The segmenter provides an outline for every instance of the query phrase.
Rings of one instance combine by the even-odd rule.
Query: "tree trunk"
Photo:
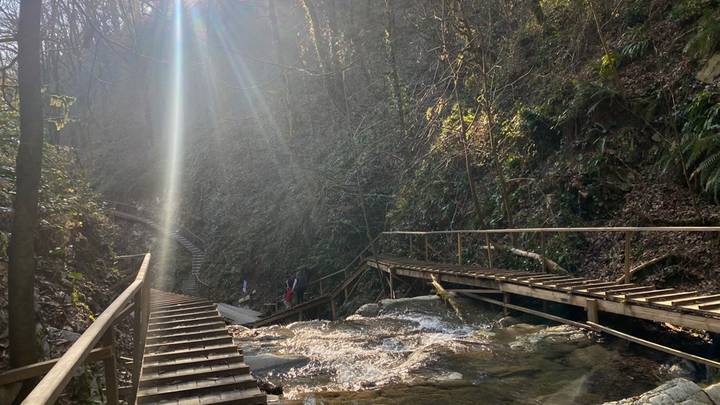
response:
[[[386,30],[385,34],[388,62],[390,66],[390,79],[394,94],[396,105],[397,103],[398,117],[401,128],[405,129],[405,117],[401,86],[396,59],[396,50],[394,42],[395,38],[394,36],[395,16],[392,0],[385,0]]]
[[[291,88],[288,71],[286,67],[278,25],[275,4],[274,0],[268,0],[268,6],[269,18],[276,55],[276,60],[280,67],[283,80],[285,93],[282,99],[285,109],[288,135],[288,139],[293,138],[294,124],[294,113],[291,102]]]
[[[343,94],[338,92],[337,77],[337,71],[333,70],[333,63],[331,59],[330,50],[322,40],[320,21],[318,16],[316,7],[311,0],[302,0],[303,7],[305,11],[307,19],[309,36],[316,53],[321,70],[323,74],[323,79],[326,90],[331,101],[340,112],[346,113],[346,106]]]
[[[34,307],[34,274],[35,270],[34,247],[34,237],[38,219],[38,199],[41,171],[43,140],[43,119],[41,89],[41,72],[40,53],[41,49],[40,28],[42,9],[42,0],[21,0],[18,24],[18,65],[20,112],[20,138],[16,164],[16,195],[14,203],[15,213],[9,249],[9,280],[8,284],[9,306],[9,320],[10,362],[12,367],[18,367],[36,362],[40,356],[36,340],[36,313]]]

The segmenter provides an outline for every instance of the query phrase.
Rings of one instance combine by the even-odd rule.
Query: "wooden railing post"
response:
[[[394,281],[394,277],[395,271],[392,267],[389,272],[389,279],[390,297],[391,299],[395,299]]]
[[[105,379],[106,396],[108,405],[117,405],[119,402],[118,382],[116,364],[116,351],[114,339],[114,327],[110,327],[101,340],[102,345],[110,347],[111,351],[111,355],[107,358],[103,360],[104,373]]]
[[[459,232],[457,235],[457,256],[458,264],[462,265],[463,261],[462,254],[462,244],[461,235]]]
[[[539,235],[540,239],[540,250],[542,255],[544,256],[546,255],[545,246],[545,236],[544,232],[540,231]]]
[[[410,234],[408,235],[409,251],[409,257],[412,258],[413,256],[413,241],[412,234]]]
[[[428,261],[429,261],[429,246],[428,237],[426,233],[424,236],[425,255],[425,260]]]
[[[586,301],[587,321],[595,323],[599,323],[598,304],[597,299],[587,299]]]
[[[624,267],[625,283],[630,283],[631,277],[630,271],[631,261],[630,245],[631,241],[631,232],[627,231],[625,234],[624,262]]]
[[[319,280],[319,285],[320,295],[323,295],[324,291],[323,290],[323,286],[322,279]]]
[[[150,309],[150,301],[149,280],[146,279],[135,298],[134,327],[134,340],[132,380],[133,386],[132,401],[129,403],[134,403],[135,396],[139,388],[139,382],[146,336]]]
[[[489,268],[493,268],[492,251],[492,247],[490,243],[490,238],[488,233],[485,233],[485,237],[487,253],[488,264]]]

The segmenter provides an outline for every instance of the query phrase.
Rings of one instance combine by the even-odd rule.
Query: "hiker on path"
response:
[[[286,281],[286,289],[283,297],[283,301],[286,307],[286,308],[290,308],[292,306],[292,302],[294,293],[294,282],[289,279],[287,280]]]

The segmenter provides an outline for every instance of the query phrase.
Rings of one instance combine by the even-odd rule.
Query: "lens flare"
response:
[[[159,262],[159,280],[164,283],[172,279],[169,272],[168,265],[171,253],[171,234],[175,231],[177,210],[179,203],[179,188],[181,183],[183,127],[183,19],[182,0],[174,0],[174,8],[172,45],[172,62],[170,66],[172,70],[172,74],[167,93],[170,102],[167,114],[167,133],[168,147],[169,152],[165,169],[165,193],[163,203],[162,227],[165,231],[160,243]],[[173,287],[169,285],[158,286],[165,289]]]

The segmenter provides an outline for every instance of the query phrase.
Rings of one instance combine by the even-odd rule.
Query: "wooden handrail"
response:
[[[83,364],[95,347],[111,329],[114,324],[126,311],[131,302],[136,299],[135,308],[145,308],[149,302],[142,302],[149,295],[144,291],[149,291],[149,285],[147,277],[151,255],[146,253],[135,280],[113,301],[55,364],[21,404],[25,405],[50,404],[56,401],[72,377],[76,368]],[[144,342],[134,341],[136,347]],[[141,301],[138,306],[137,298],[139,295]],[[143,311],[143,316],[147,316],[147,311]]]
[[[309,286],[316,284],[326,279],[331,278],[341,273],[343,273],[353,266],[353,265],[358,259],[362,259],[364,254],[373,249],[375,242],[384,234],[382,233],[376,236],[361,252],[357,254],[355,258],[344,267],[342,269],[319,278],[312,281],[306,285]]]
[[[429,235],[452,234],[488,234],[533,233],[588,233],[617,232],[621,233],[626,232],[720,232],[720,226],[692,226],[688,227],[574,227],[552,228],[508,228],[504,229],[456,230],[434,231],[387,231],[380,233],[383,235]]]

